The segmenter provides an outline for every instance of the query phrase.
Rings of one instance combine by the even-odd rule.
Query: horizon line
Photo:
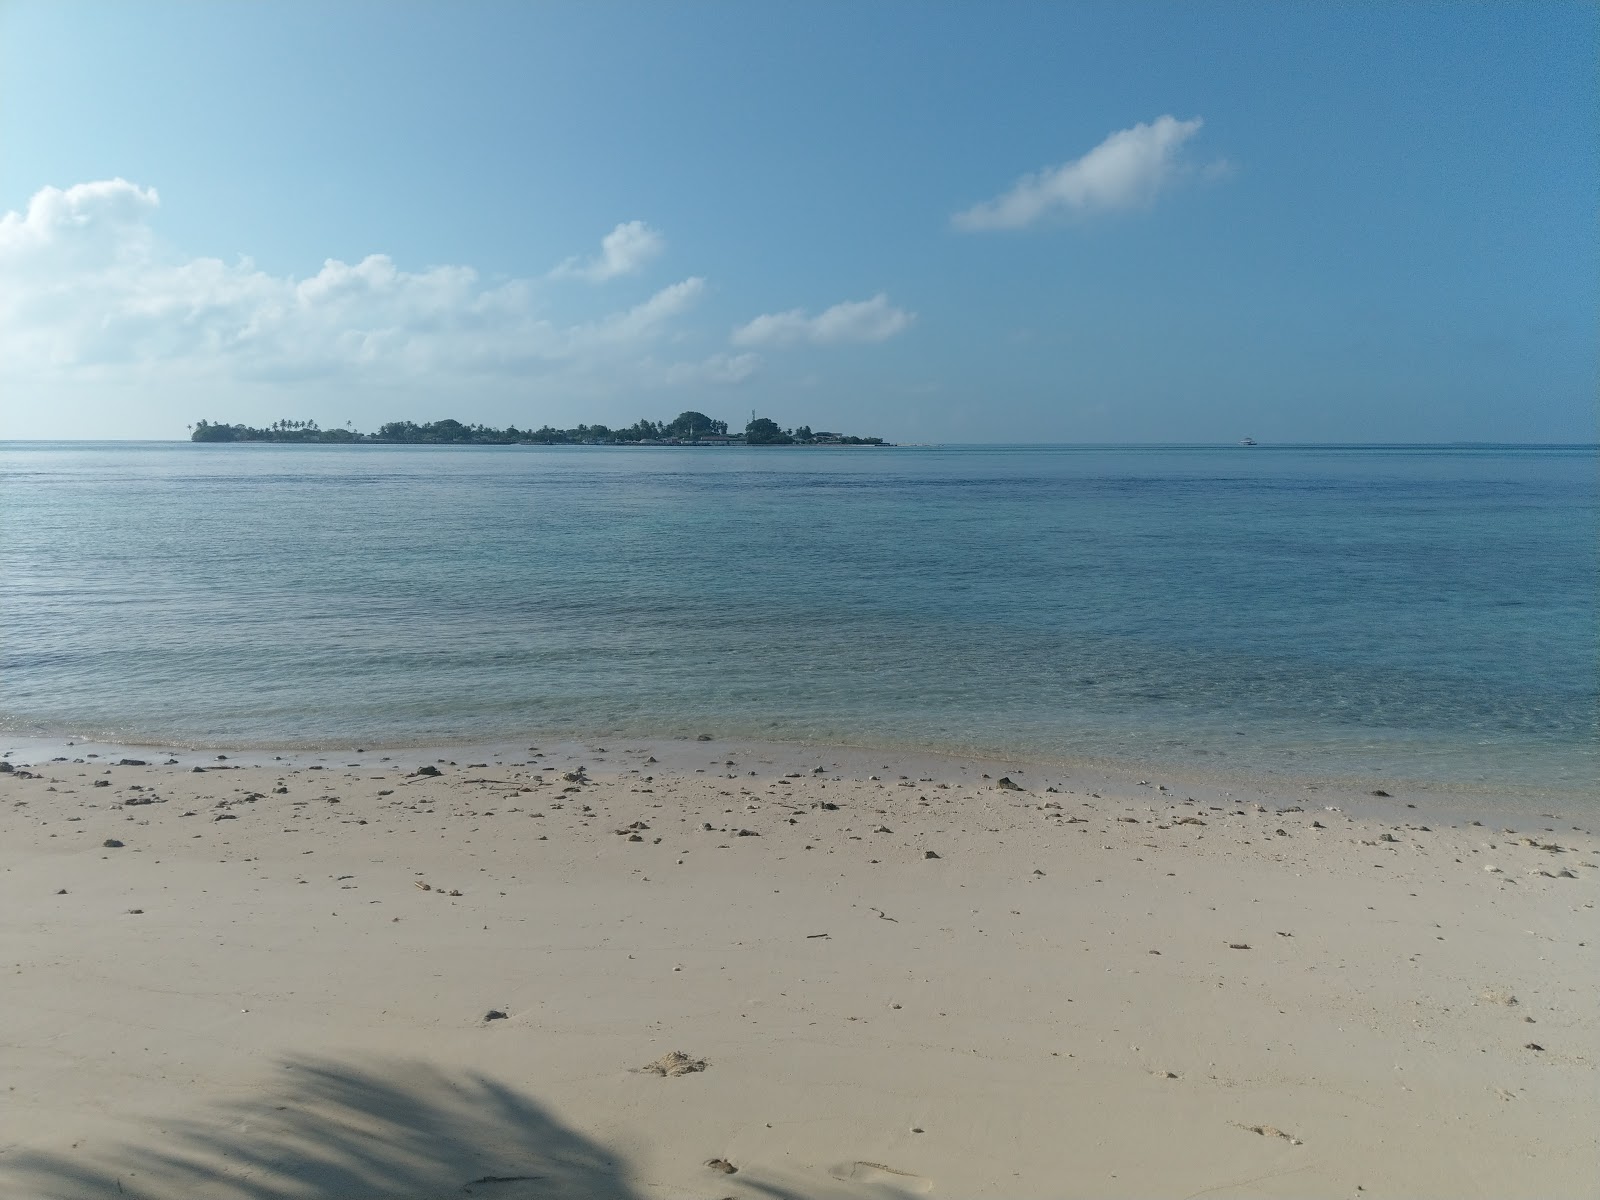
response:
[[[1443,441],[1300,441],[1258,442],[1244,447],[1236,440],[1211,442],[1161,441],[942,441],[906,442],[880,447],[887,449],[959,447],[1069,447],[1092,448],[1185,447],[1269,449],[1274,448],[1401,448],[1406,447],[1600,449],[1600,442],[1504,441],[1477,439],[1459,439]],[[625,443],[575,444],[506,443],[501,445],[464,443],[413,443],[373,441],[351,442],[195,442],[188,438],[94,438],[72,437],[40,438],[0,438],[0,445],[99,444],[124,445],[147,445],[288,446],[302,448],[346,448],[389,445],[422,448],[506,449],[530,445],[545,449],[654,449],[693,448]],[[757,445],[744,448],[766,450],[831,448],[825,445]]]

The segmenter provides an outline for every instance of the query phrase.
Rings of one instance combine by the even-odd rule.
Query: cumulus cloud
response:
[[[731,339],[734,344],[743,346],[858,343],[882,342],[906,330],[915,320],[915,314],[892,306],[883,292],[867,300],[841,302],[812,317],[801,309],[761,315],[733,331]]]
[[[1177,160],[1181,148],[1202,128],[1202,118],[1180,121],[1168,115],[1115,132],[1083,156],[1068,163],[1023,176],[1010,190],[952,216],[952,225],[966,232],[1023,229],[1050,215],[1065,213],[1087,214],[1133,207],[1149,202],[1180,170]]]
[[[602,239],[600,255],[586,261],[576,257],[567,259],[551,271],[552,278],[577,278],[597,283],[636,272],[665,250],[665,238],[642,221],[636,220],[619,224]]]
[[[38,191],[24,212],[0,215],[0,372],[14,379],[113,380],[272,382],[309,379],[418,384],[495,376],[515,382],[550,374],[604,374],[621,385],[663,378],[653,351],[683,334],[681,323],[707,290],[704,278],[691,277],[663,288],[640,302],[588,321],[564,324],[545,317],[536,284],[522,279],[487,285],[471,267],[447,265],[411,272],[380,253],[352,263],[329,259],[316,273],[301,278],[269,274],[250,261],[185,256],[161,245],[150,222],[160,203],[156,191],[120,179]],[[740,381],[755,364],[719,357],[680,365],[699,382]],[[618,269],[638,260],[645,242],[630,232],[606,247],[602,258]]]

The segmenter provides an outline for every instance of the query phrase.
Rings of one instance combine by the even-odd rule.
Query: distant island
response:
[[[369,435],[347,426],[323,429],[313,420],[281,420],[265,428],[201,420],[191,427],[192,442],[375,443],[380,444],[541,445],[762,446],[785,445],[818,446],[889,446],[883,439],[812,430],[808,425],[785,430],[768,417],[754,417],[740,433],[729,434],[728,423],[691,410],[666,423],[641,419],[632,426],[614,429],[598,423],[562,430],[546,425],[538,429],[496,428],[449,419],[421,424],[409,421],[388,422]]]

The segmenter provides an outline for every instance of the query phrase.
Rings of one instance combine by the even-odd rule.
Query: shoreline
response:
[[[545,731],[530,731],[515,737],[308,743],[188,742],[149,738],[103,740],[79,735],[0,735],[0,757],[19,763],[86,757],[115,758],[161,755],[188,766],[203,765],[220,754],[237,765],[414,766],[427,762],[474,759],[513,760],[528,747],[555,748],[568,756],[581,756],[606,743],[639,747],[680,767],[696,759],[703,747],[799,762],[826,757],[856,769],[900,767],[919,771],[932,766],[978,764],[1001,773],[1024,771],[1059,784],[1067,780],[1090,781],[1102,789],[1123,791],[1157,781],[1198,796],[1260,798],[1295,796],[1332,799],[1363,815],[1399,819],[1403,803],[1424,804],[1440,819],[1463,820],[1564,814],[1574,820],[1589,820],[1600,812],[1600,789],[1512,788],[1490,783],[1418,779],[1400,775],[1333,775],[1258,768],[1227,769],[1191,761],[1175,764],[1155,758],[1139,762],[1104,757],[1015,754],[913,745],[795,742],[766,738],[687,735],[636,736],[620,732]]]
[[[1453,823],[1424,798],[1337,796],[1192,791],[1159,774],[1121,781],[1000,763],[714,741],[504,746],[502,753],[276,757],[190,752],[134,766],[81,753],[0,774],[0,938],[14,966],[8,993],[12,1090],[0,1094],[0,1178],[31,1197],[244,1200],[481,1192],[510,1200],[556,1195],[644,1198],[1133,1197],[1160,1195],[1583,1196],[1600,1161],[1594,1098],[1600,1031],[1592,1000],[1600,840],[1587,820]],[[702,1068],[662,1077],[643,1069],[680,1050]]]

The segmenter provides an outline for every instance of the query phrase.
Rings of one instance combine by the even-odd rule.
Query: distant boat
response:
[[[1245,437],[1240,440],[1239,445],[1248,447],[1255,446],[1258,444],[1252,437]]]

